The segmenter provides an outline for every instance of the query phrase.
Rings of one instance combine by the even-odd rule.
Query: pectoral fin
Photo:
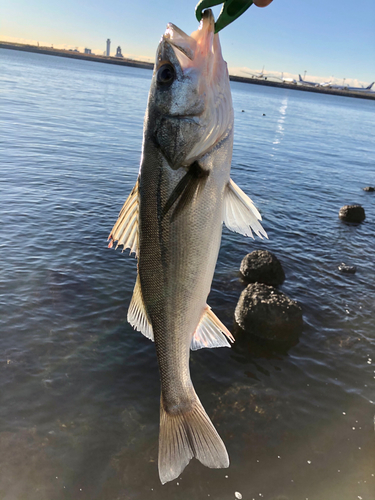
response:
[[[109,242],[108,247],[112,248],[115,241],[117,241],[116,250],[119,245],[123,245],[123,252],[126,248],[130,248],[130,254],[134,252],[138,257],[138,224],[139,202],[139,190],[138,188],[139,184],[138,179],[135,185],[129,196],[123,206],[116,222],[108,238]]]
[[[199,191],[204,185],[210,172],[204,170],[196,160],[189,168],[185,175],[180,180],[172,192],[163,209],[163,218],[171,209],[175,205],[171,219],[173,221],[179,216],[192,201]]]
[[[203,348],[226,347],[230,347],[230,344],[227,339],[228,338],[230,342],[234,342],[234,338],[230,331],[225,326],[216,316],[212,311],[210,307],[206,306],[204,313],[194,334],[191,345],[191,350],[197,350]]]
[[[127,320],[134,328],[139,331],[145,336],[154,342],[154,336],[152,326],[150,321],[144,304],[139,276],[138,274],[133,293],[132,299],[128,311]]]
[[[262,218],[252,201],[231,179],[227,185],[224,197],[224,222],[228,229],[244,235],[253,237],[252,230],[262,239],[264,237],[268,238],[267,234],[259,222]]]

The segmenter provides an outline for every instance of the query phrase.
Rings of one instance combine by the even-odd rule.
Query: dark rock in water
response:
[[[363,190],[367,192],[373,192],[375,191],[375,187],[367,186],[368,187],[364,187]]]
[[[245,110],[242,110],[242,112],[245,112]]]
[[[341,263],[338,267],[338,270],[341,272],[349,274],[353,274],[355,273],[357,269],[356,266],[354,266],[346,265],[345,263]]]
[[[280,262],[276,256],[270,252],[265,250],[255,250],[244,257],[241,263],[240,270],[241,273],[247,282],[252,283],[257,282],[275,286],[280,285],[285,281],[285,274]]]
[[[347,222],[359,223],[363,221],[365,218],[365,212],[362,206],[360,205],[346,205],[342,207],[341,206],[339,213],[339,218]]]
[[[235,310],[235,319],[238,325],[245,331],[254,335],[268,340],[279,341],[289,341],[297,336],[301,331],[303,326],[302,309],[297,302],[292,300],[283,293],[275,288],[261,283],[255,283],[247,286],[241,295]]]

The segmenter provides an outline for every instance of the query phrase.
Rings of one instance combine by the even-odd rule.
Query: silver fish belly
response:
[[[159,475],[163,484],[176,478],[194,456],[211,469],[229,467],[229,459],[225,446],[205,411],[192,385],[189,367],[190,349],[227,346],[234,340],[231,334],[209,308],[207,302],[220,245],[223,220],[229,229],[252,236],[251,227],[260,237],[267,236],[259,221],[261,217],[249,198],[229,179],[233,142],[233,114],[227,69],[221,53],[218,35],[214,35],[214,20],[211,11],[206,11],[198,31],[189,36],[170,24],[159,45],[145,119],[143,149],[140,172],[136,185],[123,207],[110,235],[110,247],[115,241],[138,256],[138,276],[128,314],[129,322],[155,343],[161,381],[159,452]]]

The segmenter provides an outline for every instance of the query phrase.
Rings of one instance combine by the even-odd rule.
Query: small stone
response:
[[[235,498],[239,500],[243,499],[242,498],[242,494],[239,492],[235,492]]]
[[[288,341],[294,339],[301,331],[303,326],[302,309],[297,302],[292,300],[283,293],[275,288],[261,283],[249,284],[242,293],[235,310],[235,319],[238,325],[245,331],[267,340]]]
[[[362,206],[360,205],[346,205],[342,207],[341,206],[339,213],[339,218],[346,222],[359,223],[366,219],[365,218],[365,212]]]
[[[357,270],[356,266],[353,266],[347,265],[344,263],[342,263],[338,265],[338,270],[341,272],[349,274],[355,274],[356,270]]]
[[[267,250],[255,250],[244,257],[241,263],[240,272],[247,282],[252,283],[258,282],[274,286],[281,285],[285,279],[285,274],[281,264],[277,257]]]
[[[373,192],[375,191],[375,187],[367,186],[368,187],[364,187],[363,190],[366,192]]]

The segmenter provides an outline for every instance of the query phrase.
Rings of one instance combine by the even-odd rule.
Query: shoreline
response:
[[[249,78],[232,75],[230,75],[230,80],[232,81],[252,84],[276,87],[300,91],[317,93],[333,95],[356,98],[375,100],[375,92],[370,93],[351,91],[347,90],[333,89],[326,87],[315,87],[290,83],[278,82],[273,81],[254,78]]]
[[[154,63],[141,61],[125,58],[120,58],[113,56],[103,56],[91,54],[86,54],[74,51],[61,49],[56,49],[48,47],[40,47],[32,45],[6,42],[0,41],[0,48],[14,50],[37,53],[47,55],[78,59],[108,64],[112,64],[139,68],[153,70]],[[230,80],[235,82],[276,87],[295,90],[350,97],[365,99],[375,100],[375,92],[370,93],[336,89],[332,89],[327,87],[315,87],[291,83],[278,82],[274,81],[255,78],[250,78],[233,75],[229,75]]]
[[[140,61],[136,61],[131,59],[114,57],[115,56],[103,56],[91,54],[86,54],[76,51],[61,49],[56,49],[49,47],[42,46],[40,47],[32,45],[13,43],[0,41],[0,48],[14,50],[37,53],[47,55],[78,59],[86,60],[94,62],[98,62],[110,64],[114,64],[135,67],[152,70],[154,66],[154,63]]]

